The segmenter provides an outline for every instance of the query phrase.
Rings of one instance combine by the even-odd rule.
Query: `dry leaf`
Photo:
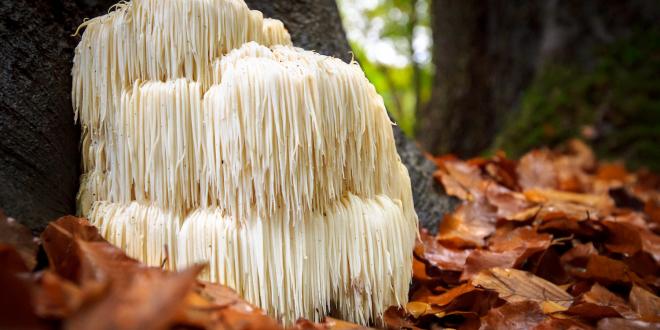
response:
[[[606,318],[600,320],[597,324],[597,329],[600,330],[660,330],[660,323],[651,323],[638,320],[630,320],[618,318]]]
[[[0,210],[0,244],[5,244],[13,246],[25,263],[26,267],[29,269],[33,269],[36,264],[36,257],[38,246],[38,240],[32,236],[31,230],[17,222],[16,220],[10,217],[6,217],[2,210]]]
[[[440,243],[444,245],[456,248],[477,247],[485,245],[485,238],[490,235],[495,231],[496,214],[494,209],[490,206],[483,203],[471,202],[462,205],[457,208],[453,214],[447,214],[440,225],[437,238]]]
[[[482,324],[480,330],[523,330],[532,329],[541,323],[546,320],[547,316],[543,312],[537,303],[532,301],[517,301],[519,302],[508,303],[500,307],[491,310],[482,320]]]
[[[525,301],[533,301],[540,303],[547,301],[553,302],[567,309],[573,301],[573,297],[569,294],[554,284],[528,272],[513,269],[501,268],[493,268],[482,272],[472,279],[472,284],[496,291],[501,298],[511,303]]]
[[[650,322],[660,322],[660,298],[652,293],[634,284],[629,295],[630,304],[636,312],[640,315],[642,320]]]
[[[567,313],[589,319],[599,319],[609,317],[623,317],[633,319],[640,316],[633,312],[623,299],[597,283],[592,286],[590,290],[581,295],[569,309]]]

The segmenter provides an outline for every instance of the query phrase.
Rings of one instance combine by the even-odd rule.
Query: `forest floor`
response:
[[[518,160],[508,159],[501,153],[489,158],[461,160],[449,155],[433,158],[438,167],[435,177],[447,193],[461,199],[463,204],[443,219],[437,235],[433,236],[422,230],[415,250],[410,300],[405,306],[388,308],[381,325],[388,328],[529,329],[660,329],[660,235],[660,177],[647,171],[629,172],[622,164],[598,162],[589,148],[579,141],[571,141],[556,150],[541,149],[531,151]],[[53,221],[39,238],[33,238],[31,232],[13,219],[0,215],[0,327],[40,329],[64,328],[77,329],[200,329],[268,329],[281,327],[277,322],[224,286],[196,280],[202,265],[177,273],[143,265],[103,239],[87,220],[70,216]],[[299,319],[295,329],[346,329],[360,326],[327,317],[322,324]]]

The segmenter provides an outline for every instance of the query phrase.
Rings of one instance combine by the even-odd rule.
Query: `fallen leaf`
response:
[[[461,205],[451,214],[446,215],[439,227],[439,232],[437,238],[440,243],[447,246],[455,248],[466,248],[483,246],[485,243],[485,238],[490,235],[495,231],[496,215],[495,210],[487,204],[474,202],[470,202]]]
[[[484,195],[484,191],[488,183],[482,176],[479,167],[473,164],[459,160],[454,159],[450,159],[440,163],[440,168],[433,176],[439,179],[445,188],[446,194],[455,196],[464,201],[474,201],[481,200]]]
[[[540,188],[545,188],[552,189],[557,188],[558,182],[553,156],[551,152],[547,149],[542,149],[538,150],[534,150],[528,153],[521,158],[516,169],[519,179],[519,184],[523,189]]]
[[[550,245],[552,241],[552,236],[548,234],[539,234],[530,227],[520,227],[502,234],[493,236],[489,241],[489,247],[490,251],[482,250],[473,250],[466,260],[464,271],[461,276],[461,280],[466,280],[471,278],[483,270],[495,267],[506,268],[512,268],[520,266],[531,256],[536,253],[546,250]]]
[[[73,283],[62,278],[50,270],[47,270],[40,273],[36,274],[32,287],[31,294],[34,306],[34,310],[39,317],[50,319],[61,319],[69,317],[81,307],[85,297],[81,289]]]
[[[543,312],[537,303],[532,301],[519,301],[506,304],[500,307],[491,310],[482,320],[481,330],[525,330],[534,328],[546,320],[547,316]]]
[[[595,283],[588,292],[583,293],[568,310],[567,313],[589,319],[599,319],[609,317],[623,317],[633,319],[640,317],[636,313],[632,311],[623,298],[616,295],[597,283]]]
[[[524,194],[528,200],[538,203],[555,202],[564,202],[584,205],[602,210],[610,210],[614,205],[614,203],[610,197],[606,195],[600,195],[576,193],[550,189],[530,189],[524,191]]]
[[[387,329],[411,329],[415,330],[420,328],[416,327],[414,323],[407,319],[405,309],[392,306],[388,308],[385,312],[383,316],[383,321]]]
[[[453,288],[441,294],[441,295],[429,297],[426,302],[432,304],[439,306],[446,306],[459,297],[463,295],[480,289],[475,288],[471,283],[466,283],[459,286]]]
[[[547,249],[550,245],[552,241],[552,235],[541,233],[539,233],[531,227],[527,226],[523,226],[515,229],[502,235],[495,235],[489,239],[489,250],[502,252],[520,248],[525,248],[523,249],[532,251],[528,253],[533,253]]]
[[[36,264],[36,257],[38,246],[38,240],[32,236],[32,234],[30,230],[11,217],[6,217],[2,210],[0,210],[0,244],[7,244],[13,246],[25,263],[26,267],[29,269],[33,269]]]
[[[629,295],[630,304],[636,312],[640,315],[642,320],[650,322],[660,322],[660,298],[652,293],[634,284]]]
[[[607,181],[616,181],[622,183],[628,180],[629,174],[623,165],[619,163],[606,163],[604,164],[600,164],[596,172],[596,178],[600,180]]]
[[[422,302],[414,301],[410,301],[412,302],[407,303],[405,307],[407,313],[411,314],[414,318],[417,318],[422,315],[426,314],[427,311],[431,310],[431,306],[429,304]]]
[[[426,259],[438,268],[443,270],[462,271],[465,265],[465,261],[471,250],[467,249],[455,249],[446,247],[438,243],[436,239],[423,232],[421,236],[424,248],[423,254]]]
[[[566,309],[570,306],[573,300],[572,296],[554,284],[528,272],[513,269],[501,268],[494,268],[483,271],[472,279],[472,284],[496,291],[500,297],[510,303],[525,301],[533,301],[539,303],[546,301],[550,301],[562,306]]]
[[[20,274],[28,270],[19,253],[12,246],[5,244],[0,244],[0,287],[1,291],[0,306],[0,329],[48,329],[47,324],[38,318],[34,310],[31,299],[31,293],[29,283]]]
[[[591,279],[606,285],[618,283],[631,283],[632,281],[637,279],[637,277],[623,262],[599,255],[593,254],[588,257],[586,268],[574,267],[567,268],[569,273],[578,278]]]
[[[539,207],[528,201],[524,194],[513,191],[503,186],[493,183],[488,185],[485,191],[486,199],[489,203],[497,208],[497,215],[502,218],[509,219],[517,219],[521,217],[521,215],[530,213],[534,210],[538,211]]]
[[[188,292],[183,307],[175,319],[176,324],[184,324],[207,329],[282,329],[276,320],[266,315],[264,311],[245,301],[233,289],[217,284],[199,281],[192,291]],[[296,328],[303,329],[328,329],[327,324],[320,324],[304,321],[296,324]]]
[[[76,283],[80,283],[81,271],[80,265],[81,261],[77,252],[77,245],[76,240],[87,241],[97,241],[106,242],[100,235],[97,229],[90,224],[87,220],[71,216],[66,216],[50,223],[41,235],[44,249],[48,257],[49,265],[54,268],[56,273],[65,278]]]
[[[503,151],[497,151],[495,155],[485,163],[484,168],[489,177],[499,184],[509,189],[518,191],[520,188],[516,171],[517,162],[507,158]]]
[[[87,329],[93,324],[95,329],[166,329],[174,324],[176,314],[183,306],[187,293],[193,286],[201,267],[197,266],[180,273],[165,272],[156,268],[147,268],[140,272],[134,272],[131,277],[119,285],[115,283],[109,288],[109,292],[99,301],[89,304],[66,320],[64,327],[71,329]]]
[[[523,251],[517,249],[515,250],[499,252],[483,250],[473,250],[466,260],[465,268],[461,276],[460,280],[468,280],[472,278],[483,270],[485,270],[496,267],[513,268],[517,263],[518,258],[522,255]]]
[[[660,323],[652,323],[646,322],[639,320],[630,320],[619,318],[605,318],[600,320],[597,324],[597,329],[600,330],[660,330]]]
[[[611,252],[624,254],[629,256],[633,255],[642,249],[642,242],[639,230],[635,227],[627,223],[623,223],[611,221],[603,221],[602,223],[607,229],[608,236],[605,242],[605,247]]]

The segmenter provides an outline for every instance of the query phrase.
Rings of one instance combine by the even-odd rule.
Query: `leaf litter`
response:
[[[575,139],[560,148],[532,150],[519,160],[508,159],[501,151],[492,157],[462,160],[450,155],[433,158],[438,167],[434,177],[447,193],[462,200],[462,204],[444,218],[435,237],[422,230],[414,251],[413,274],[409,302],[402,308],[392,306],[386,312],[380,325],[392,329],[660,329],[660,177],[644,170],[632,172],[619,163],[599,163],[589,148]],[[281,329],[282,325],[227,287],[195,279],[205,265],[197,265],[180,272],[171,272],[143,265],[103,239],[95,228],[84,219],[68,216],[51,223],[38,239],[12,219],[0,214],[0,287],[6,299],[0,299],[0,328],[59,329]],[[361,326],[329,317],[320,323],[300,319],[293,329],[357,329]]]

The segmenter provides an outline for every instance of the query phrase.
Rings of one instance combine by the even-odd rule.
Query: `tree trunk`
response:
[[[436,70],[429,106],[418,113],[418,138],[425,148],[435,154],[451,152],[464,157],[476,155],[490,147],[498,131],[518,110],[521,96],[532,80],[548,63],[568,65],[584,68],[594,65],[595,52],[599,47],[636,32],[657,28],[660,9],[659,1],[647,0],[614,0],[605,2],[594,0],[575,1],[563,0],[532,1],[524,0],[469,0],[463,1],[433,0],[431,10],[433,42],[433,60]]]
[[[74,125],[70,94],[73,50],[79,38],[70,37],[84,17],[92,17],[105,13],[113,1],[99,0],[83,0],[36,1],[21,0],[0,3],[0,62],[1,66],[0,81],[3,87],[0,91],[0,206],[8,215],[13,216],[36,231],[43,229],[48,222],[62,215],[74,213],[79,173],[79,131]],[[347,61],[352,58],[335,2],[331,0],[247,0],[249,7],[262,11],[265,16],[282,20],[290,32],[295,45],[324,54],[339,57]],[[406,139],[399,130],[395,129],[395,135],[402,160],[408,167],[413,184],[415,205],[422,224],[433,229],[444,212],[453,206],[452,200],[436,192],[431,174],[435,166],[425,158],[414,144]]]
[[[529,45],[537,42],[540,23],[538,19],[539,1],[487,1],[473,0],[465,1],[433,0],[432,5],[433,60],[436,70],[433,83],[432,96],[428,106],[418,115],[419,129],[419,139],[426,149],[436,154],[451,152],[463,156],[474,156],[489,147],[498,129],[517,98],[521,88],[527,84],[533,72],[536,47]]]

